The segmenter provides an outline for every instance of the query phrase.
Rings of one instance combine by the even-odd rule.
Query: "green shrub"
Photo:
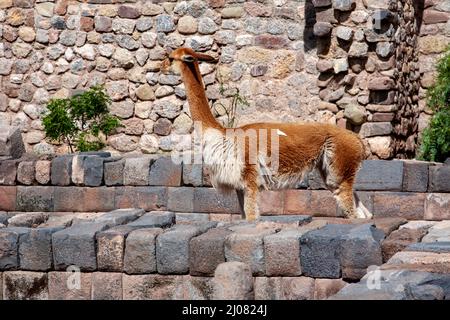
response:
[[[445,56],[439,60],[437,67],[437,76],[435,84],[428,90],[427,97],[427,104],[434,112],[434,113],[427,128],[423,131],[421,145],[419,151],[419,159],[430,161],[435,161],[444,162],[450,155],[450,50],[448,50]]]
[[[119,119],[109,113],[108,108],[111,101],[103,86],[95,86],[84,92],[65,99],[52,99],[47,106],[48,111],[44,114],[43,123],[47,137],[55,141],[63,143],[66,142],[73,153],[75,147],[77,151],[96,151],[101,149],[106,145],[102,140],[101,134],[108,135],[115,129],[121,125]]]

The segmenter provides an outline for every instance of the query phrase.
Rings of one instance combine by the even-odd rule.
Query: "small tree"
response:
[[[423,160],[432,161],[439,161],[443,162],[448,157],[450,157],[450,50],[447,50],[446,55],[439,60],[437,67],[437,78],[435,84],[428,90],[427,97],[427,104],[434,112],[434,113],[427,128],[423,132],[421,146],[419,152],[419,158]]]
[[[48,110],[43,118],[43,124],[47,137],[55,141],[67,143],[72,153],[75,147],[77,151],[94,151],[102,149],[105,145],[101,138],[100,134],[108,135],[115,129],[121,125],[119,119],[109,113],[108,108],[111,101],[103,86],[95,86],[84,92],[65,99],[51,99],[47,106]]]

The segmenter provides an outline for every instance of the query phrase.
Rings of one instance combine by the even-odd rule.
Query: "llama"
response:
[[[327,187],[333,194],[344,215],[349,218],[371,218],[372,214],[366,209],[353,190],[355,176],[364,157],[364,147],[362,141],[355,133],[330,124],[308,123],[255,123],[236,128],[225,128],[215,118],[211,112],[205,93],[203,81],[199,69],[198,61],[213,62],[217,59],[208,55],[194,52],[191,48],[178,48],[170,53],[169,58],[163,62],[162,71],[180,75],[184,83],[192,120],[201,123],[203,132],[202,138],[204,163],[208,165],[213,186],[222,190],[236,190],[242,214],[249,222],[259,218],[257,202],[259,191],[265,189],[295,188],[313,168],[318,168]],[[276,138],[267,143],[259,132],[275,132]],[[256,156],[251,154],[250,150],[256,142]],[[237,140],[244,134],[244,142]],[[253,135],[255,143],[248,138]],[[260,152],[264,147],[267,153]],[[274,167],[271,162],[277,162]]]

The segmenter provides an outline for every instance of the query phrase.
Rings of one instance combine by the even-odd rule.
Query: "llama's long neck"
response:
[[[186,94],[190,109],[191,116],[193,121],[200,121],[205,128],[223,129],[223,127],[214,117],[210,109],[203,84],[203,81],[198,66],[197,62],[193,63],[187,64],[182,63],[181,72],[182,79],[185,85]]]

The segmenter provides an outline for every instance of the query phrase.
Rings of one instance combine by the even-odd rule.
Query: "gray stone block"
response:
[[[0,212],[0,223],[4,225],[7,225],[8,223],[9,216],[8,215],[6,212]]]
[[[22,138],[21,131],[20,127],[10,126],[0,126],[0,156],[9,156],[15,159],[20,158],[25,151],[25,149]]]
[[[124,271],[128,274],[140,274],[155,273],[157,270],[156,245],[156,237],[164,231],[160,228],[147,228],[133,231],[127,236],[124,259]]]
[[[45,186],[18,186],[17,188],[16,209],[19,211],[29,212],[38,211],[51,212],[54,208],[53,202],[54,196],[54,187],[49,186],[43,187]]]
[[[338,225],[330,224],[318,230],[311,231],[302,236],[300,240],[300,252],[302,272],[306,276],[318,278],[340,278],[341,274],[341,270],[340,253],[342,248],[343,236],[349,232],[354,226],[352,225]]]
[[[72,168],[72,163],[73,155],[65,155],[63,156],[59,156],[53,159],[51,165],[51,185],[66,186],[71,184]]]
[[[105,162],[104,163],[104,176],[105,184],[108,186],[112,186],[123,185],[123,174],[125,162],[125,160],[119,160],[121,161]]]
[[[428,187],[428,173],[429,171],[427,162],[405,161],[404,160],[403,183],[403,191],[414,192],[426,192]]]
[[[169,157],[164,156],[157,159],[154,162],[151,166],[149,180],[149,185],[158,186],[181,186],[182,169],[182,165],[176,163]]]
[[[29,232],[29,228],[12,227],[14,228],[0,228],[0,270],[11,270],[19,268],[19,254],[18,250],[20,237]]]
[[[354,186],[355,190],[371,190],[394,191],[401,191],[403,182],[403,161],[371,160],[365,160],[357,175],[355,184]]]
[[[142,228],[164,228],[172,226],[175,222],[175,215],[173,212],[163,211],[152,211],[145,214],[138,219],[128,224],[128,226],[136,226]]]
[[[103,181],[103,166],[104,158],[98,156],[90,155],[78,155],[73,157],[72,164],[72,182],[77,185],[86,186],[100,186]]]
[[[149,157],[142,157],[138,158],[131,158],[125,159],[125,163],[123,171],[123,185],[144,186],[149,185],[149,173],[151,164],[153,161],[153,159]]]
[[[43,223],[48,219],[48,215],[47,213],[39,212],[29,212],[27,213],[22,213],[16,214],[10,218],[8,220],[8,226],[13,227],[35,227]]]
[[[116,209],[116,210],[106,213],[95,219],[95,223],[104,223],[108,225],[108,227],[125,224],[129,222],[134,221],[143,215],[146,212],[142,209]]]
[[[176,213],[176,223],[182,223],[201,222],[205,222],[209,221],[209,215],[205,213]]]
[[[30,231],[22,235],[19,240],[19,253],[20,267],[22,270],[45,271],[51,270],[53,265],[52,244],[52,234],[63,229],[63,227],[58,227],[54,228],[40,228],[30,229]]]
[[[350,232],[342,237],[342,241],[341,245],[340,254],[342,273],[342,278],[354,280],[362,278],[367,272],[367,267],[374,265],[381,265],[383,261],[381,245],[381,241],[384,237],[384,232],[376,228],[370,224],[362,224],[364,225],[357,226],[350,230]]]
[[[194,212],[194,188],[190,187],[168,187],[168,210],[178,212]]]
[[[446,165],[440,165],[436,166],[429,166],[429,191],[434,192],[450,192],[450,166]]]
[[[18,160],[2,160],[4,161],[0,161],[0,185],[16,185],[16,178],[17,172]]]
[[[57,232],[52,235],[52,240],[54,264],[56,270],[64,270],[69,266],[74,265],[85,271],[93,271],[97,269],[96,248],[96,233],[103,231],[107,228],[107,224],[103,223],[85,223],[72,226],[72,227]]]
[[[189,241],[194,237],[206,231],[210,228],[214,226],[214,224],[205,223],[201,225],[178,225],[162,234],[157,237],[156,244],[157,266],[158,273],[163,274],[185,274],[189,272]]]
[[[280,223],[284,223],[288,224],[293,223],[297,223],[300,225],[306,224],[312,221],[312,217],[308,215],[277,215],[275,216],[262,216],[260,217],[260,221],[266,221]]]
[[[223,194],[216,190],[212,188],[194,188],[194,195],[193,206],[194,212],[219,213],[232,213],[240,214],[240,209],[238,204],[238,200],[235,192],[228,194]]]
[[[196,187],[202,186],[203,184],[203,168],[202,164],[184,164],[183,162],[183,184],[186,185],[190,185]]]
[[[103,158],[107,158],[111,157],[111,153],[110,152],[102,151],[87,151],[85,152],[79,152],[78,154],[82,156],[97,156]]]
[[[440,242],[423,242],[411,244],[405,248],[405,251],[429,252],[440,253],[450,253],[450,242],[448,241],[444,241]]]
[[[219,228],[214,228],[199,236],[192,239],[189,244],[189,270],[191,275],[196,276],[213,276],[218,265],[226,261],[225,259],[224,244],[227,236],[231,234],[230,230]]]

